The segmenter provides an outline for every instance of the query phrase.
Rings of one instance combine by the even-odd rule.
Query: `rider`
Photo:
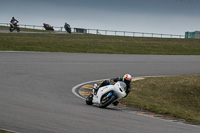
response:
[[[70,28],[70,25],[69,24],[65,22],[65,26],[64,24],[65,29],[66,29]]]
[[[119,81],[123,81],[126,85],[127,87],[126,92],[126,96],[125,96],[126,98],[129,93],[131,89],[131,85],[130,85],[132,77],[130,74],[126,74],[122,77],[124,78],[119,77],[110,79],[111,80],[104,80],[98,87],[96,83],[94,86],[94,95],[96,95],[99,88],[107,85],[114,84],[115,84],[115,82]],[[113,103],[116,107],[119,102],[117,101]]]
[[[18,24],[19,23],[18,19],[17,21],[13,16],[10,22],[10,23],[14,24],[15,20]]]
[[[43,23],[44,27],[50,27],[49,24]]]
[[[70,25],[65,22],[65,23],[64,27],[67,32],[70,33],[71,33],[71,30]]]

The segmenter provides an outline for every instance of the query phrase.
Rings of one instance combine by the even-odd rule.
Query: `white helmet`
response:
[[[125,74],[123,78],[123,81],[127,84],[128,82],[128,85],[131,81],[132,77],[130,74]]]

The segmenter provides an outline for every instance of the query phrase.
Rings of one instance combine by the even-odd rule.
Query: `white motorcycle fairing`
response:
[[[104,86],[100,88],[99,89],[96,95],[93,95],[93,98],[92,103],[100,104],[102,102],[102,98],[105,97],[106,94],[106,97],[109,97],[113,95],[116,97],[114,101],[112,101],[112,103],[116,101],[118,101],[124,97],[126,96],[126,91],[125,93],[126,85],[124,82],[119,81],[113,85],[110,85]]]

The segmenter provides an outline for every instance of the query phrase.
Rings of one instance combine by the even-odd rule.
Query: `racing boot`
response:
[[[115,107],[116,106],[119,104],[119,101],[116,101],[112,103]]]

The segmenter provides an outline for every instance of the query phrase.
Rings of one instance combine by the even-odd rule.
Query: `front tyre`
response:
[[[92,105],[93,104],[92,99],[93,101],[93,94],[90,94],[86,99],[86,104],[88,105]]]
[[[20,28],[17,28],[17,32],[20,32]]]
[[[104,108],[111,104],[113,101],[117,99],[118,98],[114,95],[113,95],[109,97],[106,96],[109,94],[105,94],[107,95],[104,95],[101,99],[99,106],[100,108]]]
[[[67,29],[67,32],[71,34],[71,29]]]

